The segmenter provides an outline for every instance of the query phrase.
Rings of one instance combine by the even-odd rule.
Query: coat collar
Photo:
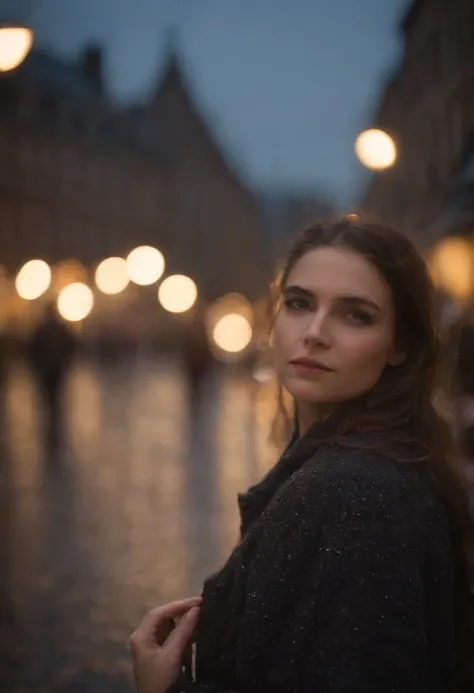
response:
[[[309,459],[317,452],[334,446],[347,449],[364,449],[400,463],[405,462],[412,463],[420,461],[428,456],[421,446],[413,442],[404,442],[408,439],[400,433],[375,431],[355,431],[336,440],[322,440],[317,438],[317,429],[312,429],[303,437],[299,437],[297,431],[294,432],[285,450],[276,464],[259,483],[250,487],[247,492],[238,494],[238,504],[240,516],[240,526],[241,538],[245,535],[250,527],[261,514],[282,484],[286,481]]]
[[[295,431],[280,458],[276,464],[259,483],[250,487],[247,492],[238,494],[238,503],[241,523],[240,526],[241,536],[247,533],[250,526],[260,515],[280,486],[297,470],[304,460],[302,460],[302,450],[301,439]]]

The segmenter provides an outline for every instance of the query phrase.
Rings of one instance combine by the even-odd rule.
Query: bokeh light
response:
[[[140,246],[131,251],[126,260],[126,268],[129,279],[136,284],[143,286],[150,285],[158,281],[164,273],[165,265],[164,255],[157,249],[150,246]]]
[[[59,314],[66,320],[72,322],[78,322],[84,320],[92,310],[94,302],[94,297],[90,288],[84,283],[76,282],[62,289],[58,297],[57,306]]]
[[[434,249],[428,259],[428,264],[434,284],[439,288],[444,290],[455,299],[462,300],[470,298],[474,287],[474,256],[472,244],[465,238],[459,237],[449,237],[442,240]]]
[[[165,310],[172,313],[182,313],[188,311],[196,303],[198,292],[196,284],[190,277],[183,275],[171,275],[164,280],[159,287],[158,292],[158,297],[159,301]]]
[[[98,289],[103,293],[109,295],[113,295],[121,293],[128,285],[130,281],[127,272],[127,267],[126,262],[123,258],[117,257],[111,257],[102,261],[98,266],[95,273],[95,282]]]
[[[86,267],[79,261],[73,258],[68,258],[60,261],[53,266],[53,273],[52,284],[54,291],[58,294],[62,289],[71,284],[76,282],[87,283],[88,271]]]
[[[366,167],[372,170],[382,170],[388,168],[394,164],[397,157],[396,146],[392,138],[386,132],[376,129],[371,129],[363,132],[357,137],[355,144],[355,153],[362,164]]]
[[[51,283],[51,270],[49,266],[45,261],[39,259],[35,259],[26,263],[20,270],[15,281],[15,285],[18,295],[25,300],[35,300],[44,294],[48,289]]]
[[[26,57],[32,47],[33,39],[33,31],[29,28],[18,26],[0,26],[0,71],[4,72],[12,70],[19,66]]]
[[[246,298],[240,294],[233,292],[225,295],[215,301],[211,306],[209,310],[209,320],[213,328],[221,318],[229,314],[236,314],[241,315],[246,318],[249,322],[252,322],[254,316],[254,312],[252,306]]]
[[[220,318],[214,327],[212,335],[216,346],[222,350],[229,353],[237,353],[244,350],[249,344],[252,338],[252,328],[249,321],[242,315],[231,313]]]

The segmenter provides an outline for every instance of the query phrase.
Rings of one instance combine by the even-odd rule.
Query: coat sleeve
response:
[[[412,508],[407,502],[406,493],[390,481],[341,475],[311,483],[301,477],[293,480],[268,514],[260,541],[252,562],[246,587],[246,606],[240,626],[237,653],[237,680],[247,680],[250,672],[250,689],[283,693],[426,693],[431,690],[424,616],[424,591],[420,565],[420,542],[415,527]],[[173,693],[225,693],[210,684],[178,684],[169,690]]]

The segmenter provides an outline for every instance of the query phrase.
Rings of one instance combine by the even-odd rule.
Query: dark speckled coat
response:
[[[177,682],[168,693],[193,692],[361,693],[452,693],[455,668],[454,625],[456,581],[455,556],[447,513],[421,465],[411,463],[416,451],[381,442],[372,449],[361,449],[350,439],[344,444],[325,444],[314,450],[303,438],[292,445],[264,480],[239,498],[243,537],[222,569],[204,584],[202,611],[196,645],[196,680]]]

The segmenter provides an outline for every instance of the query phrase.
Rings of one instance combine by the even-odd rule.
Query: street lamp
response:
[[[183,275],[171,275],[162,282],[158,290],[158,299],[165,310],[172,313],[185,313],[193,307],[198,297],[198,292],[196,284],[190,277]]]
[[[244,351],[251,341],[252,337],[252,328],[248,320],[242,315],[235,313],[231,313],[221,317],[216,324],[213,330],[212,335],[214,341],[218,348],[229,354],[234,354]]]
[[[127,274],[127,269],[126,262],[123,258],[117,257],[109,257],[101,262],[98,266],[95,273],[95,281],[98,289],[103,293],[107,295],[115,295],[120,293],[125,290],[129,283],[129,278]]]
[[[364,166],[372,170],[383,170],[389,168],[395,163],[397,156],[396,146],[394,140],[384,131],[377,129],[370,129],[363,132],[357,137],[354,148],[357,157]]]
[[[63,288],[59,294],[57,301],[57,306],[59,314],[66,320],[72,322],[80,322],[86,318],[92,310],[94,303],[94,297],[90,288],[85,284],[81,282],[75,282]]]
[[[159,280],[164,273],[165,265],[164,255],[156,248],[148,246],[140,246],[131,251],[126,259],[126,267],[129,280],[140,286],[147,286],[153,284]]]
[[[22,298],[30,301],[35,300],[44,294],[50,286],[51,282],[51,270],[49,266],[45,261],[38,259],[34,259],[29,261],[21,268],[16,277],[15,281],[15,285],[18,295]]]
[[[471,297],[474,286],[474,254],[472,244],[467,238],[459,236],[452,236],[444,239],[434,247],[428,259],[428,264],[433,281],[436,287],[445,291],[454,299],[462,302],[467,300]]]
[[[33,30],[19,23],[4,22],[0,24],[0,72],[5,72],[13,70],[21,64],[28,54],[33,44],[34,33]]]

